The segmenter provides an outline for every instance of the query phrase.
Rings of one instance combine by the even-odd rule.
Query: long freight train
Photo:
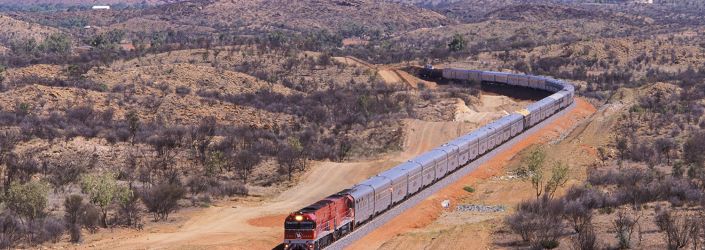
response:
[[[289,215],[285,220],[285,228],[284,245],[286,250],[317,250],[325,247],[394,206],[483,155],[556,113],[572,104],[574,96],[574,86],[563,81],[545,77],[498,72],[445,68],[442,72],[442,76],[447,79],[470,80],[481,82],[497,83],[549,91],[553,94],[517,112],[503,117],[466,135],[462,136],[395,167],[383,172],[349,188],[341,191]]]

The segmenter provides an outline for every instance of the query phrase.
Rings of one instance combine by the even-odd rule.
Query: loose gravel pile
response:
[[[458,205],[456,209],[456,211],[465,212],[502,212],[506,210],[505,206],[501,205],[490,206],[482,205],[466,204],[462,204],[464,205]]]

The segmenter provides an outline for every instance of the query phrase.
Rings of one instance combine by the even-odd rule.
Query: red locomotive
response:
[[[328,197],[289,215],[285,221],[285,233],[284,248],[288,250],[316,250],[321,249],[339,238],[352,231],[354,214],[353,205],[353,198],[344,191]]]

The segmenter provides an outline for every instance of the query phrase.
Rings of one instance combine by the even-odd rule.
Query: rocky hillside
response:
[[[33,39],[37,41],[41,41],[50,35],[59,32],[57,29],[15,19],[9,16],[4,15],[0,15],[0,26],[2,30],[0,33],[0,44],[5,45],[9,45],[12,41],[21,40]]]
[[[368,0],[339,0],[331,1],[309,0],[296,1],[274,0],[221,0],[217,1],[190,1],[167,4],[141,9],[98,11],[87,10],[83,11],[39,13],[21,13],[22,20],[31,21],[70,28],[80,28],[84,27],[67,25],[77,20],[91,26],[116,28],[134,32],[150,32],[172,30],[180,30],[200,32],[234,32],[250,34],[262,34],[262,31],[293,31],[297,32],[315,30],[340,31],[344,34],[352,36],[367,35],[382,35],[400,31],[406,31],[426,27],[434,27],[453,23],[444,16],[433,11],[409,5]]]
[[[172,26],[183,25],[209,27],[218,30],[237,30],[241,31],[270,30],[289,30],[296,31],[316,29],[335,30],[345,30],[351,33],[368,31],[389,32],[408,30],[424,27],[432,27],[451,23],[446,17],[435,12],[411,6],[367,0],[346,0],[324,1],[313,0],[295,1],[273,0],[222,0],[213,2],[187,2],[162,6],[145,11],[138,17],[141,22],[157,23],[161,26],[167,25]],[[120,23],[130,23],[132,19]]]
[[[0,0],[0,5],[13,6],[28,6],[45,4],[64,5],[68,6],[73,5],[105,5],[124,4],[131,5],[140,4],[155,5],[181,1],[183,0],[30,0],[26,1],[8,0]]]

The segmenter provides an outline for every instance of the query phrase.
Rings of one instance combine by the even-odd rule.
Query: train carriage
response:
[[[495,147],[496,132],[497,132],[496,128],[492,127],[492,128],[488,130],[488,134],[486,138],[487,143],[485,152],[486,151],[489,151]]]
[[[449,167],[449,160],[450,154],[451,152],[439,147],[439,148],[434,149],[430,152],[434,152],[439,156],[437,161],[436,162],[436,176],[435,180],[441,179],[442,178],[446,175],[450,168]]]
[[[358,184],[353,186],[348,193],[350,195],[354,198],[354,218],[356,226],[366,222],[368,220],[373,216],[375,211],[374,206],[374,189],[367,185]]]
[[[442,74],[443,78],[450,79],[459,79],[458,76],[458,75],[461,70],[462,69],[449,68],[442,70]]]
[[[438,175],[441,171],[445,171],[446,168],[439,170],[437,168],[437,163],[441,161],[445,161],[446,156],[443,151],[432,150],[417,157],[412,160],[413,161],[420,164],[423,168],[423,187],[427,186],[433,183],[438,178],[442,177],[444,173],[438,177]]]
[[[535,76],[531,76],[530,79],[530,87],[537,89],[545,90],[545,79],[542,77]]]
[[[477,130],[478,138],[477,137],[478,145],[478,155],[481,155],[485,153],[488,149],[488,137],[491,133],[491,129],[488,127],[483,127]]]
[[[468,136],[467,140],[469,141],[469,145],[468,154],[469,161],[471,161],[477,158],[480,153],[479,152],[479,135],[474,133],[469,136]]]
[[[545,90],[552,92],[557,92],[563,89],[563,85],[561,84],[559,80],[551,79],[547,81],[546,80]]]
[[[406,197],[408,190],[408,173],[399,168],[396,167],[379,174],[379,176],[388,178],[391,182],[391,196],[392,204],[395,204],[401,201]]]
[[[457,147],[458,148],[457,159],[458,165],[460,165],[464,164],[470,160],[470,141],[466,140],[466,136],[462,136],[462,137],[457,138],[448,143],[448,145],[452,145]]]
[[[517,85],[517,82],[515,74],[508,74],[507,77],[507,84],[510,85]]]
[[[539,101],[531,104],[527,106],[525,110],[529,113],[528,114],[525,118],[525,128],[528,128],[533,126],[540,120],[541,110],[542,104],[545,103],[545,100],[541,100]]]
[[[408,174],[407,189],[407,194],[414,194],[420,190],[423,186],[423,166],[418,163],[411,161],[406,162],[396,167],[400,169]]]
[[[474,70],[470,70],[468,73],[468,80],[477,82],[481,82],[481,71]]]
[[[523,129],[523,121],[524,116],[520,114],[516,113],[514,113],[507,116],[512,118],[509,119],[513,122],[511,122],[510,131],[510,137],[513,137],[520,133]]]
[[[457,146],[452,144],[444,144],[439,149],[444,150],[442,151],[447,152],[447,169],[446,173],[450,172],[458,168],[459,164],[459,157],[460,147]]]
[[[528,76],[524,75],[519,75],[518,78],[518,85],[524,87],[529,87],[529,80]]]
[[[372,188],[374,192],[374,215],[378,214],[386,210],[390,206],[391,202],[391,179],[381,176],[374,176],[359,184],[368,186]]]
[[[492,72],[482,72],[481,75],[481,80],[484,82],[495,82],[495,74]]]
[[[503,129],[503,134],[502,143],[506,142],[509,138],[513,137],[511,135],[512,124],[511,120]]]
[[[495,81],[499,83],[508,84],[508,78],[509,74],[508,73],[500,72],[496,72],[495,75]]]

